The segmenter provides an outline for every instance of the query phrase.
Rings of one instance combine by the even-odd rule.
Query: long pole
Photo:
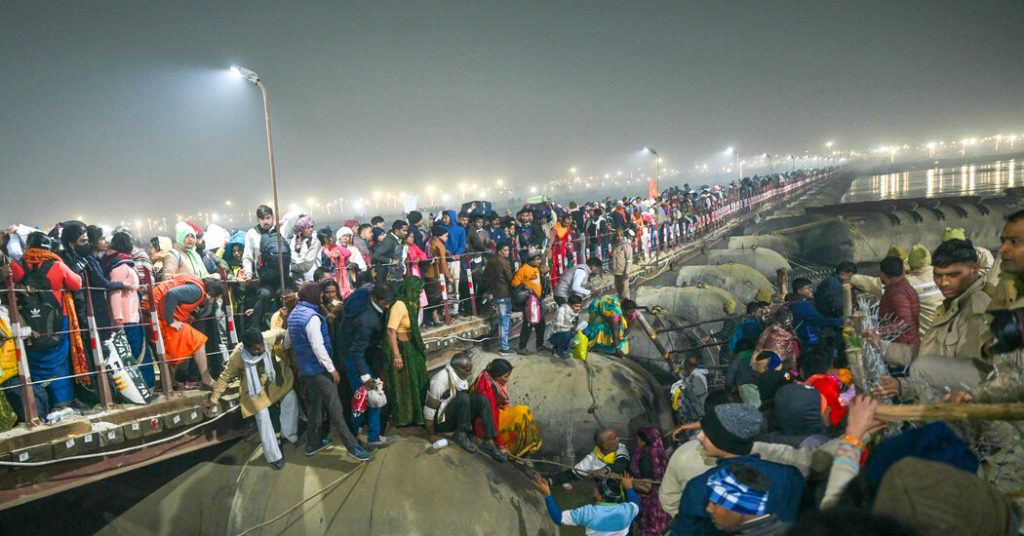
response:
[[[274,156],[268,97],[265,86],[260,79],[256,79],[255,84],[260,90],[263,100],[270,169],[272,182],[274,211],[277,222],[277,230],[278,250],[283,251],[283,238],[281,235],[281,213],[279,209],[276,169]],[[284,294],[285,288],[285,278],[283,256],[278,254],[280,292]]]

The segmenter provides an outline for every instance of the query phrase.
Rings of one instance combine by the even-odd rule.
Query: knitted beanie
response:
[[[742,403],[727,403],[717,405],[701,419],[701,429],[705,436],[720,450],[737,455],[748,455],[752,450],[754,439],[761,431],[763,420],[763,416],[757,409]]]
[[[901,246],[896,244],[892,244],[887,252],[886,256],[893,256],[898,257],[904,261],[908,260],[909,255],[906,249]]]
[[[948,241],[953,239],[966,240],[965,230],[962,228],[951,228],[947,227],[944,231],[942,242]]]
[[[912,248],[909,256],[908,263],[911,269],[915,270],[931,265],[931,255],[927,248],[920,244],[915,244]]]

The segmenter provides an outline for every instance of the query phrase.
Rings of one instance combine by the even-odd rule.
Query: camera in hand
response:
[[[1024,343],[1024,309],[990,311],[992,318],[990,325],[990,330],[995,339],[995,343],[990,346],[989,351],[993,354],[1012,352],[1021,348]]]

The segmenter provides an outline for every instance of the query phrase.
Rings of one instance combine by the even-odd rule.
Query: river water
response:
[[[895,199],[970,196],[976,195],[986,197],[1001,195],[1004,188],[1024,186],[1024,161],[1017,159],[987,160],[955,167],[935,167],[924,169],[917,169],[881,175],[864,175],[856,178],[842,199],[842,203]]]

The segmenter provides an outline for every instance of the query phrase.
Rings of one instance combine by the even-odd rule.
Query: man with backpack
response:
[[[29,292],[19,295],[18,305],[22,320],[32,331],[31,337],[25,342],[30,371],[34,381],[49,382],[46,389],[52,407],[62,407],[69,404],[74,396],[68,359],[70,344],[68,332],[72,324],[77,328],[78,324],[71,292],[82,288],[82,278],[69,268],[53,250],[55,246],[47,236],[40,232],[34,232],[28,237],[26,250],[21,260],[11,265],[11,274],[14,283],[23,285]],[[77,366],[86,369],[83,353]]]
[[[261,331],[265,325],[265,316],[270,307],[272,298],[281,294],[281,279],[283,274],[286,280],[290,269],[290,251],[286,242],[275,226],[275,217],[272,209],[266,205],[260,205],[256,212],[258,223],[246,233],[245,243],[242,261],[242,269],[237,278],[242,281],[253,281],[250,286],[256,286],[256,296],[251,317],[253,326]]]

